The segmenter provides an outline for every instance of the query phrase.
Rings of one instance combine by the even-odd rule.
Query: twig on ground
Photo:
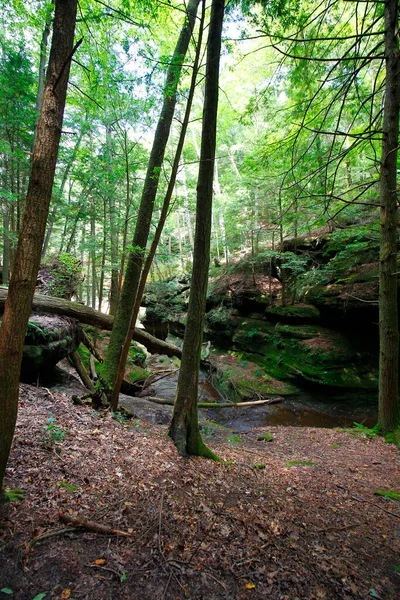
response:
[[[119,530],[109,526],[96,523],[88,520],[80,516],[76,516],[65,513],[59,513],[59,516],[62,521],[74,525],[75,527],[88,529],[97,533],[101,533],[111,535],[118,535],[124,537],[130,537],[133,535],[131,533]]]
[[[94,564],[87,564],[84,566],[91,568],[93,568],[109,572],[112,573],[120,582],[121,576],[121,574],[117,571],[113,569],[112,568]]]
[[[375,503],[360,497],[355,496],[351,496],[351,498],[359,502],[362,502],[370,504],[376,508],[377,508],[394,517],[398,519],[400,519],[400,515],[396,513],[390,511],[382,507]]]
[[[46,532],[30,540],[28,544],[30,548],[43,541],[46,539],[67,533],[76,532],[80,529],[76,527],[65,527],[65,528],[52,531]]]

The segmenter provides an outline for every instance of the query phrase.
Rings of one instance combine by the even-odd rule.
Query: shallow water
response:
[[[354,422],[361,423],[369,427],[375,425],[377,418],[377,393],[360,390],[329,390],[321,386],[304,390],[299,394],[286,397],[278,404],[243,407],[201,409],[202,413],[213,421],[239,432],[243,432],[255,427],[265,427],[269,425],[286,425],[304,427],[324,427],[331,428],[352,426]],[[170,374],[162,373],[162,378],[151,382],[152,395],[171,399],[175,397],[178,377],[178,372],[176,368]],[[210,382],[206,371],[201,371],[199,385],[199,401],[206,402],[215,402],[224,400],[220,394]],[[173,365],[160,365],[155,357],[151,358],[151,368],[162,372],[169,368],[173,369]]]

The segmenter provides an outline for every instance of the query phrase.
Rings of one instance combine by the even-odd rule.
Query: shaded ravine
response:
[[[318,386],[303,390],[298,394],[284,397],[281,402],[277,404],[243,407],[201,409],[202,416],[219,424],[230,428],[238,432],[243,432],[255,427],[274,425],[308,427],[351,427],[355,421],[371,428],[377,421],[377,395],[375,391],[355,390],[342,390],[325,388]],[[158,363],[157,356],[152,356],[148,366],[155,374],[149,387],[143,392],[142,396],[151,395],[172,400],[175,396],[178,378],[178,370],[172,362],[167,367],[172,369],[170,374],[166,373],[166,365]],[[225,400],[211,382],[208,373],[204,370],[200,370],[199,401],[206,402],[216,402]],[[157,379],[157,371],[162,372],[162,378]]]

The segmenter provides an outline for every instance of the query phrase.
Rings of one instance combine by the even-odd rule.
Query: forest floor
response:
[[[377,490],[399,490],[400,484],[400,451],[380,439],[356,436],[342,430],[269,426],[273,441],[260,440],[266,429],[253,429],[240,437],[222,428],[204,427],[207,442],[225,462],[217,463],[197,458],[181,459],[167,435],[167,425],[155,425],[142,419],[116,420],[109,414],[99,414],[87,406],[75,406],[66,390],[22,385],[18,424],[7,475],[7,487],[24,489],[24,500],[0,506],[0,597],[22,600],[45,599],[73,600],[250,599],[288,600],[393,599],[400,597],[400,503],[375,494]],[[109,526],[126,534],[101,533],[60,521],[60,513],[66,520],[79,516],[101,526]]]

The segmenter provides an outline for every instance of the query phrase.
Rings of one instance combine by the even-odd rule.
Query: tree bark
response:
[[[398,396],[398,375],[399,343],[397,297],[397,208],[398,204],[397,191],[397,166],[400,94],[400,65],[398,35],[398,7],[397,0],[385,0],[385,41],[386,75],[380,189],[380,266],[379,281],[380,285],[379,302],[380,355],[379,370],[379,422],[384,432],[392,431],[400,424],[400,408]]]
[[[20,370],[25,333],[31,309],[51,196],[63,118],[73,45],[77,5],[77,0],[56,0],[52,42],[41,113],[38,124],[36,140],[33,153],[28,191],[23,216],[18,246],[0,333],[0,489],[2,485],[13,437],[17,415]]]
[[[137,291],[136,298],[129,329],[121,353],[118,366],[118,371],[112,393],[111,403],[115,411],[118,405],[119,393],[125,371],[125,367],[128,356],[130,345],[134,331],[147,279],[164,227],[168,214],[171,200],[179,168],[180,160],[186,136],[196,84],[197,77],[200,58],[205,12],[205,4],[203,1],[203,6],[196,52],[193,68],[188,99],[173,163],[171,171],[170,179],[164,199],[159,220],[149,252],[144,265]]]
[[[224,12],[224,0],[213,0],[211,11],[207,50],[206,76],[200,161],[197,190],[196,226],[195,235],[193,268],[189,303],[177,392],[169,433],[181,455],[199,455],[218,460],[217,456],[205,445],[201,437],[198,424],[197,394],[205,309],[210,255],[210,244],[212,213],[213,183],[216,143],[221,36]]]
[[[128,334],[144,259],[144,253],[147,243],[160,174],[175,108],[177,96],[178,85],[183,64],[191,38],[194,26],[199,0],[189,0],[186,17],[167,73],[163,104],[155,135],[146,175],[132,244],[133,248],[128,257],[124,283],[115,317],[115,322],[106,355],[103,370],[103,374],[108,390],[112,390],[117,379],[119,361],[123,345]]]

